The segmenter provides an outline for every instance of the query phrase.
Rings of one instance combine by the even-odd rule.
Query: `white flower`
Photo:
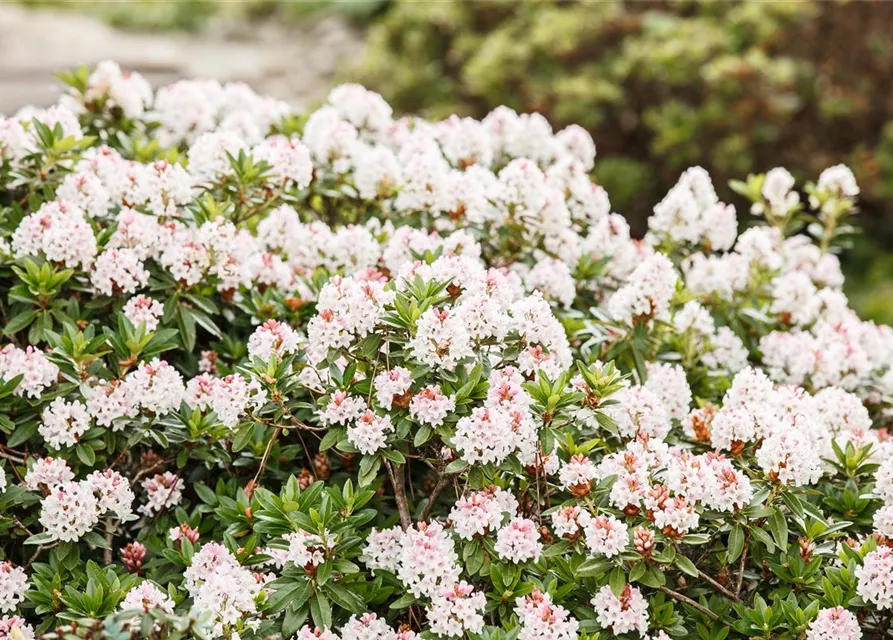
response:
[[[604,408],[604,412],[616,422],[622,437],[633,438],[639,433],[659,439],[665,438],[670,429],[670,417],[658,396],[647,388],[639,386],[633,386],[622,389],[611,398],[616,402]]]
[[[375,377],[373,383],[378,404],[383,410],[390,411],[395,400],[406,393],[410,388],[412,381],[411,373],[408,369],[401,367],[396,367],[382,372]]]
[[[59,367],[53,363],[39,350],[32,346],[20,349],[11,344],[0,349],[0,377],[5,383],[19,375],[23,376],[15,390],[15,395],[33,398],[39,398],[44,390],[52,385],[56,380],[59,374]]]
[[[839,197],[857,197],[860,193],[860,189],[851,170],[845,165],[839,164],[823,170],[818,179],[817,186],[820,191],[830,192]]]
[[[124,393],[138,401],[141,408],[156,414],[162,414],[178,410],[185,395],[185,387],[180,373],[165,361],[154,358],[150,363],[141,363],[136,370],[128,374],[123,383]]]
[[[250,356],[268,360],[275,356],[280,358],[297,350],[299,336],[289,325],[274,320],[269,320],[256,329],[249,339],[248,350]]]
[[[678,275],[671,261],[662,254],[653,254],[644,260],[629,277],[628,282],[611,296],[608,305],[608,310],[612,317],[619,322],[627,324],[665,318],[668,312],[670,300],[674,294]]]
[[[76,541],[91,530],[99,520],[99,506],[90,483],[66,481],[51,488],[49,494],[42,501],[39,519],[52,539],[66,542]]]
[[[522,563],[532,560],[537,562],[544,547],[539,539],[540,535],[535,522],[526,518],[514,517],[506,526],[499,530],[495,546],[496,552],[500,559],[515,563]]]
[[[24,479],[26,487],[32,491],[36,491],[44,487],[51,488],[61,484],[66,483],[74,479],[74,474],[64,459],[58,458],[47,457],[37,459],[26,474]]]
[[[18,604],[24,601],[25,593],[28,587],[28,579],[24,569],[14,565],[9,561],[2,561],[0,564],[0,613],[13,611],[17,608]]]
[[[616,635],[636,631],[643,636],[648,629],[648,603],[637,588],[627,584],[619,597],[614,594],[608,585],[602,587],[593,598],[591,602],[595,609],[598,623],[604,629],[609,630]]]
[[[99,516],[109,511],[113,512],[120,520],[129,520],[132,513],[132,504],[135,497],[128,480],[116,471],[109,469],[105,471],[94,471],[85,481],[97,497]]]
[[[149,515],[159,512],[179,504],[182,499],[182,492],[185,487],[183,480],[170,472],[165,472],[143,480],[142,487],[147,493],[148,502],[140,507],[140,512]]]
[[[521,628],[518,636],[519,640],[576,640],[579,626],[578,620],[572,617],[564,607],[554,604],[549,593],[544,593],[536,589],[526,597],[517,597],[514,611],[520,620]]]
[[[424,388],[414,395],[409,406],[409,410],[411,417],[420,423],[436,427],[442,426],[447,415],[455,409],[455,402],[452,396],[448,397],[443,394],[439,386],[433,385]]]
[[[841,606],[821,610],[816,617],[810,624],[807,633],[807,640],[861,640],[862,634],[859,623],[855,615]]]
[[[481,491],[473,492],[457,500],[450,513],[449,519],[454,529],[459,537],[466,540],[471,540],[476,536],[482,536],[501,528],[506,512],[511,516],[515,515],[517,508],[517,500],[510,494],[495,487]]]
[[[390,529],[379,530],[374,528],[370,533],[362,554],[360,558],[369,569],[381,569],[395,573],[399,565],[402,548],[401,543],[403,532],[398,525]]]
[[[627,546],[629,542],[628,528],[625,523],[610,515],[599,515],[594,517],[586,519],[586,523],[583,528],[588,549],[594,553],[610,558],[621,553]]]
[[[856,591],[859,596],[883,610],[893,608],[893,550],[886,546],[881,546],[866,555],[861,566],[856,569],[856,576],[858,580]]]
[[[419,523],[407,530],[403,535],[397,576],[416,597],[426,596],[431,597],[441,588],[455,583],[458,579],[461,571],[458,565],[458,559],[452,539],[438,522],[430,523]]]
[[[130,589],[119,606],[121,611],[135,610],[144,612],[148,612],[154,609],[159,609],[167,613],[173,613],[174,607],[174,603],[168,594],[162,591],[154,584],[148,581],[145,581]]]
[[[784,215],[800,203],[799,193],[793,190],[795,183],[793,176],[784,168],[776,167],[766,173],[761,192],[775,215]],[[763,211],[757,210],[753,212],[758,214]]]
[[[82,435],[90,428],[90,416],[85,405],[79,401],[67,402],[64,398],[58,397],[42,412],[42,421],[38,431],[51,447],[55,449],[74,446]]]
[[[466,632],[479,633],[483,630],[484,623],[483,612],[486,605],[486,596],[463,580],[452,586],[441,587],[433,597],[431,605],[426,612],[431,632],[442,637],[463,637]]]
[[[348,440],[363,454],[370,455],[385,446],[388,433],[392,432],[394,428],[389,416],[379,416],[368,410],[361,414],[347,430]]]
[[[123,310],[124,315],[136,326],[145,323],[146,331],[155,331],[159,324],[159,320],[163,314],[164,309],[161,303],[147,296],[139,295],[133,297],[128,301]]]

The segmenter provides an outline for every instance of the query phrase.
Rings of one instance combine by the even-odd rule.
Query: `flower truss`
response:
[[[154,91],[144,79],[109,62],[62,76],[69,87],[56,107],[24,110],[0,121],[0,309],[4,322],[0,361],[0,638],[275,638],[309,640],[571,640],[581,638],[844,640],[885,637],[893,619],[893,445],[886,428],[893,415],[893,329],[862,321],[849,309],[837,254],[851,232],[859,189],[845,165],[834,166],[801,188],[782,167],[731,185],[752,206],[747,227],[698,166],[687,171],[654,210],[644,239],[635,239],[603,189],[591,181],[596,146],[574,125],[556,133],[542,117],[498,108],[483,120],[396,118],[381,97],[353,84],[333,89],[325,106],[306,117],[237,83],[182,81]]]

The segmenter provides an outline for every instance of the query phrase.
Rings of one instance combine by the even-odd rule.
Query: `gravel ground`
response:
[[[286,25],[274,23],[250,24],[212,24],[198,33],[137,33],[118,30],[93,17],[67,11],[51,10],[34,11],[11,4],[0,4],[0,113],[11,114],[24,105],[46,106],[56,101],[59,85],[53,75],[56,71],[110,59],[118,61],[123,68],[140,72],[156,86],[182,78],[209,77],[224,81],[243,80],[258,91],[287,101],[298,107],[308,107],[323,99],[334,80],[335,72],[341,62],[362,54],[364,44],[361,34],[339,18],[331,16],[300,25]]]

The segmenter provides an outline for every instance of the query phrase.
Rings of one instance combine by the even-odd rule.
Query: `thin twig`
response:
[[[315,473],[315,465],[312,457],[301,433],[299,429],[296,433],[300,441],[306,459],[308,463],[308,470]]]
[[[131,447],[128,444],[116,458],[107,468],[112,468],[116,467],[119,462],[125,457]]]
[[[736,598],[740,597],[744,577],[744,573],[748,551],[749,541],[749,533],[745,530],[745,539],[740,562],[738,575],[735,592]]]
[[[5,458],[17,464],[24,464],[25,460],[24,457],[19,457],[14,455],[10,453],[1,446],[0,447],[0,457]]]
[[[105,564],[111,564],[113,561],[113,547],[112,545],[114,537],[114,533],[113,524],[111,516],[106,516],[105,521],[105,530],[106,549],[103,550],[103,559]]]
[[[9,519],[13,521],[18,527],[29,535],[33,535],[31,531],[14,515],[0,515],[0,519]]]
[[[164,467],[169,462],[173,461],[173,458],[166,460],[162,459],[137,472],[131,482],[132,485],[144,477]]]
[[[27,454],[18,452],[5,446],[0,443],[0,457],[6,458],[12,462],[11,468],[14,474],[17,478],[19,482],[25,482],[16,465],[24,465],[27,458]],[[13,454],[21,454],[18,456]]]
[[[453,474],[440,473],[437,481],[429,497],[427,502],[420,515],[420,520],[427,521],[433,507],[443,490],[449,483]]]
[[[283,414],[289,421],[291,425],[278,425],[278,428],[285,429],[296,429],[315,432],[328,430],[328,427],[313,427],[305,423],[294,415],[281,399],[277,403]]]
[[[34,553],[30,558],[25,565],[25,568],[29,567],[37,558],[43,551],[48,551],[53,549],[57,547],[59,543],[57,542],[48,546],[40,545]]]
[[[273,435],[269,441],[263,455],[260,466],[251,482],[252,489],[257,488],[259,480],[263,474],[266,468],[270,454],[274,444],[282,431],[277,427]]]
[[[719,620],[719,616],[697,602],[683,595],[664,586],[658,588],[663,593],[678,601],[688,605],[714,620]]]
[[[542,526],[541,511],[540,484],[540,469],[543,464],[543,460],[541,454],[541,448],[538,444],[535,459],[535,475],[536,499],[537,525]]]
[[[723,594],[736,602],[739,602],[739,598],[736,594],[732,592],[717,581],[705,573],[699,570],[700,577],[707,581],[715,588]]]

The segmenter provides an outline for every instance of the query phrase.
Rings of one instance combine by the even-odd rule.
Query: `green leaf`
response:
[[[444,474],[455,474],[463,471],[469,467],[468,463],[460,458],[449,463],[444,470]]]
[[[616,567],[609,576],[609,584],[613,593],[619,597],[622,593],[627,583],[627,577],[622,567]]]
[[[232,442],[232,449],[236,452],[243,450],[250,441],[254,433],[254,424],[249,424],[240,428],[237,432],[235,437]]]
[[[736,525],[729,534],[728,545],[726,556],[726,562],[730,564],[736,561],[742,552],[744,547],[745,536],[742,527]]]
[[[698,577],[698,571],[693,562],[685,556],[680,553],[676,557],[673,564],[683,572],[693,577]]]
[[[329,583],[325,588],[328,595],[339,607],[355,614],[360,614],[364,613],[366,609],[364,601],[355,593],[336,583]]]
[[[392,462],[399,465],[405,463],[405,458],[401,452],[395,449],[386,448],[382,448],[379,452],[383,457]]]
[[[422,425],[418,430],[415,435],[413,441],[414,446],[418,447],[422,445],[427,442],[430,438],[433,432],[432,428],[428,425]]]
[[[576,573],[577,577],[594,577],[603,575],[611,566],[611,562],[605,559],[594,558],[590,558],[585,561],[577,568]]]
[[[779,509],[775,509],[769,518],[769,526],[774,540],[778,547],[783,550],[787,550],[788,528],[785,516]]]
[[[9,447],[16,447],[27,441],[36,434],[39,426],[37,422],[27,422],[18,425],[5,445]]]
[[[111,547],[106,539],[102,535],[97,532],[90,531],[86,534],[83,539],[90,544],[96,547],[103,549],[110,549]]]
[[[636,582],[640,580],[645,574],[647,570],[647,565],[643,562],[638,562],[630,567],[629,580],[631,582]]]
[[[76,448],[76,453],[79,460],[88,466],[92,466],[96,461],[95,451],[91,448],[82,444],[78,444]]]
[[[775,548],[776,546],[771,536],[762,528],[754,526],[750,529],[752,537],[766,546],[767,550],[771,553]]]
[[[297,608],[289,605],[286,609],[282,625],[282,637],[290,639],[304,623],[309,612],[306,607]]]
[[[799,518],[803,518],[805,514],[802,504],[798,497],[789,491],[786,491],[781,494],[782,499],[794,515]]]
[[[358,482],[361,487],[371,484],[377,476],[378,469],[380,468],[381,460],[382,459],[377,456],[364,455],[360,462],[358,478]]]
[[[665,584],[665,573],[657,567],[651,567],[638,581],[651,588],[659,588]]]
[[[315,626],[326,629],[331,628],[332,624],[332,616],[331,605],[327,597],[320,593],[316,593],[310,600],[310,612]]]
[[[11,335],[25,328],[31,324],[37,316],[37,311],[32,310],[22,312],[13,317],[6,325],[3,330],[4,335]]]
[[[399,610],[407,608],[413,604],[416,600],[412,593],[406,593],[398,599],[393,602],[389,605],[391,609]]]
[[[178,326],[182,343],[188,353],[194,350],[196,342],[196,326],[194,316],[185,308],[180,306],[177,319]]]
[[[216,494],[207,486],[201,483],[197,483],[192,485],[198,496],[203,502],[211,506],[215,506],[219,503]]]
[[[319,450],[324,451],[334,446],[344,435],[343,430],[339,429],[330,429],[325,435],[319,445]]]
[[[48,533],[39,533],[31,536],[25,540],[24,545],[42,545],[47,544],[54,541],[54,537]]]

